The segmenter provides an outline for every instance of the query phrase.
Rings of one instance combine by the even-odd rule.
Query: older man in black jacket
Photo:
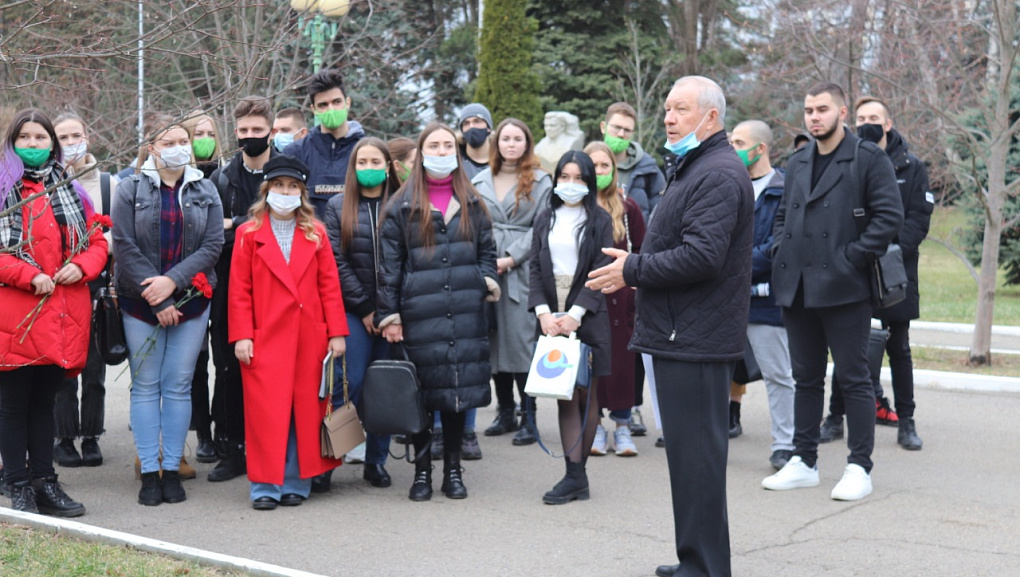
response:
[[[796,383],[794,457],[777,473],[763,480],[762,486],[773,491],[818,486],[817,449],[824,399],[824,384],[828,350],[832,352],[835,370],[845,398],[849,430],[848,443],[851,452],[842,479],[829,495],[836,500],[858,500],[871,493],[871,455],[874,443],[875,401],[867,360],[867,348],[871,314],[868,264],[884,253],[903,223],[903,211],[893,167],[887,155],[872,143],[861,141],[844,126],[847,112],[843,90],[833,83],[819,83],[810,89],[805,99],[805,124],[816,140],[793,155],[788,166],[783,200],[774,222],[773,291],[781,308],[788,333],[793,372]]]
[[[637,287],[637,319],[630,349],[652,355],[671,483],[678,565],[659,566],[656,576],[731,576],[727,509],[725,485],[728,444],[728,392],[736,361],[742,358],[745,343],[749,305],[754,198],[749,174],[727,139],[724,129],[725,97],[716,83],[704,77],[683,77],[675,83],[665,102],[666,147],[678,157],[676,168],[649,223],[641,253],[628,255],[624,250],[604,249],[616,261],[590,274],[589,287],[608,293],[627,287]]]

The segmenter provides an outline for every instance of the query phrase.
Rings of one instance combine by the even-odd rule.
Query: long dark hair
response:
[[[563,169],[567,164],[574,163],[579,167],[583,179],[588,188],[589,192],[583,199],[581,204],[584,209],[586,216],[585,221],[580,224],[575,232],[575,237],[580,245],[586,233],[594,229],[588,225],[596,218],[597,211],[603,210],[597,205],[597,184],[594,164],[589,155],[581,151],[571,150],[563,154],[557,165],[554,173],[553,186],[557,186]],[[552,223],[555,223],[556,215],[556,209],[564,205],[564,201],[554,192],[550,197]]]
[[[341,236],[341,249],[345,251],[353,240],[355,231],[358,227],[358,204],[362,196],[362,187],[357,178],[356,160],[362,148],[371,147],[380,151],[384,157],[387,174],[387,178],[382,184],[380,206],[385,206],[391,192],[400,182],[392,162],[387,143],[377,137],[365,137],[358,141],[350,154],[344,189],[344,196],[342,204],[340,220]],[[378,222],[372,226],[378,226]]]
[[[496,146],[491,146],[489,165],[493,176],[497,175],[501,170],[505,161],[499,149],[499,136],[507,126],[513,126],[519,128],[525,134],[526,147],[518,162],[517,172],[518,178],[513,211],[515,213],[522,200],[532,201],[531,194],[534,181],[534,170],[540,166],[534,152],[534,141],[531,131],[523,121],[511,117],[503,120],[496,128],[493,140]]]
[[[424,156],[423,151],[424,142],[434,131],[445,130],[456,138],[456,133],[447,125],[437,122],[432,122],[423,129],[417,141],[417,156],[410,176],[395,196],[402,196],[411,203],[411,220],[417,219],[419,235],[425,249],[431,249],[434,243],[434,234],[431,213],[431,204],[428,193],[427,173],[423,165]],[[462,213],[459,228],[461,238],[468,239],[473,238],[473,231],[469,211],[476,210],[486,211],[483,202],[470,202],[478,199],[478,193],[471,184],[463,169],[463,161],[458,154],[458,165],[452,173],[452,185],[455,197],[460,205]]]

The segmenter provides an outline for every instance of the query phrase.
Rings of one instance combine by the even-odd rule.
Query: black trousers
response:
[[[228,342],[228,282],[230,271],[230,253],[227,246],[216,266],[217,282],[211,303],[210,324],[211,349],[215,372],[215,382],[211,414],[216,426],[216,438],[242,444],[245,438],[243,389],[239,362],[234,353],[234,346]]]
[[[442,432],[444,447],[444,460],[452,459],[459,460],[466,421],[467,412],[440,411],[440,420],[443,426]],[[411,437],[416,454],[421,453],[430,443],[432,436],[432,429],[427,429]],[[429,413],[427,423],[434,423],[434,412]],[[426,462],[431,457],[426,453],[423,458]]]
[[[912,418],[915,410],[913,368],[909,337],[910,320],[898,322],[883,321],[882,326],[889,331],[889,337],[885,344],[885,351],[888,356],[893,388],[895,409],[900,418]],[[845,405],[841,388],[834,385],[830,400],[830,413],[840,416],[845,415]],[[873,378],[872,381],[876,399],[885,396],[880,380]]]
[[[53,466],[54,406],[56,393],[65,375],[66,370],[56,365],[23,366],[10,371],[0,371],[0,456],[3,460],[5,480],[9,485],[31,479],[43,478],[55,474]],[[28,464],[26,468],[26,453],[28,457]]]
[[[675,529],[676,552],[681,565],[679,576],[729,577],[731,573],[726,486],[728,447],[729,389],[736,362],[683,362],[654,357],[653,365],[670,479]]]
[[[875,399],[867,357],[867,348],[870,331],[871,305],[866,301],[831,307],[804,309],[800,293],[792,307],[782,309],[788,335],[793,376],[796,383],[795,412],[794,454],[801,457],[808,466],[816,465],[820,426],[824,409],[825,379],[829,351],[831,351],[836,374],[845,399],[848,428],[847,444],[851,452],[847,462],[859,465],[870,472],[872,465],[871,456],[874,444],[875,418]]]
[[[79,378],[63,378],[56,392],[54,410],[55,436],[59,438],[97,437],[104,433],[105,411],[105,381],[107,368],[99,350],[96,340],[90,338],[86,364],[81,374],[81,401],[79,407],[78,392]]]

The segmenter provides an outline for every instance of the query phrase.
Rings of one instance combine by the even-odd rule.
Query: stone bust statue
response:
[[[535,147],[535,153],[539,160],[543,169],[553,175],[557,164],[562,155],[569,150],[582,150],[584,143],[584,133],[580,130],[578,117],[565,111],[553,111],[546,113],[544,120],[545,137],[539,141]]]

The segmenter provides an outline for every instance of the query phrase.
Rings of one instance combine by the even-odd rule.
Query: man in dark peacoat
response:
[[[884,101],[870,96],[858,98],[855,104],[858,137],[875,143],[886,152],[894,166],[904,211],[904,224],[894,240],[901,247],[908,280],[906,300],[887,309],[874,309],[873,314],[889,332],[885,347],[889,360],[896,411],[886,416],[885,424],[898,426],[897,443],[908,450],[919,450],[923,447],[914,422],[913,368],[909,337],[910,321],[919,318],[919,289],[918,276],[919,246],[927,235],[934,206],[934,194],[930,192],[927,171],[923,162],[909,151],[907,142],[893,127],[892,117]],[[834,387],[830,400],[830,414],[822,424],[821,435],[824,443],[843,434],[844,403],[839,387]],[[876,396],[883,407],[888,407],[880,380],[872,378]]]
[[[844,475],[830,495],[837,500],[858,500],[871,493],[871,455],[874,442],[875,402],[867,360],[867,347],[871,314],[868,263],[884,253],[902,225],[903,212],[893,168],[887,156],[872,143],[862,142],[843,124],[847,114],[844,92],[836,84],[822,83],[812,87],[805,99],[805,123],[816,140],[793,155],[788,165],[784,196],[774,222],[773,289],[788,331],[793,374],[796,382],[794,456],[780,471],[762,481],[765,489],[782,490],[818,485],[817,448],[824,401],[824,383],[829,349],[846,399],[850,454]],[[866,223],[859,233],[858,222]],[[851,169],[856,159],[856,175]]]
[[[728,445],[729,388],[736,362],[743,357],[749,308],[754,207],[753,190],[748,172],[728,141],[724,130],[725,98],[717,84],[700,76],[680,78],[665,100],[667,148],[679,157],[664,194],[650,220],[640,255],[614,249],[603,249],[616,261],[590,274],[589,287],[608,293],[627,287],[637,287],[637,317],[630,350],[651,354],[670,476],[678,564],[657,567],[656,576],[731,576],[726,489],[726,468]]]

